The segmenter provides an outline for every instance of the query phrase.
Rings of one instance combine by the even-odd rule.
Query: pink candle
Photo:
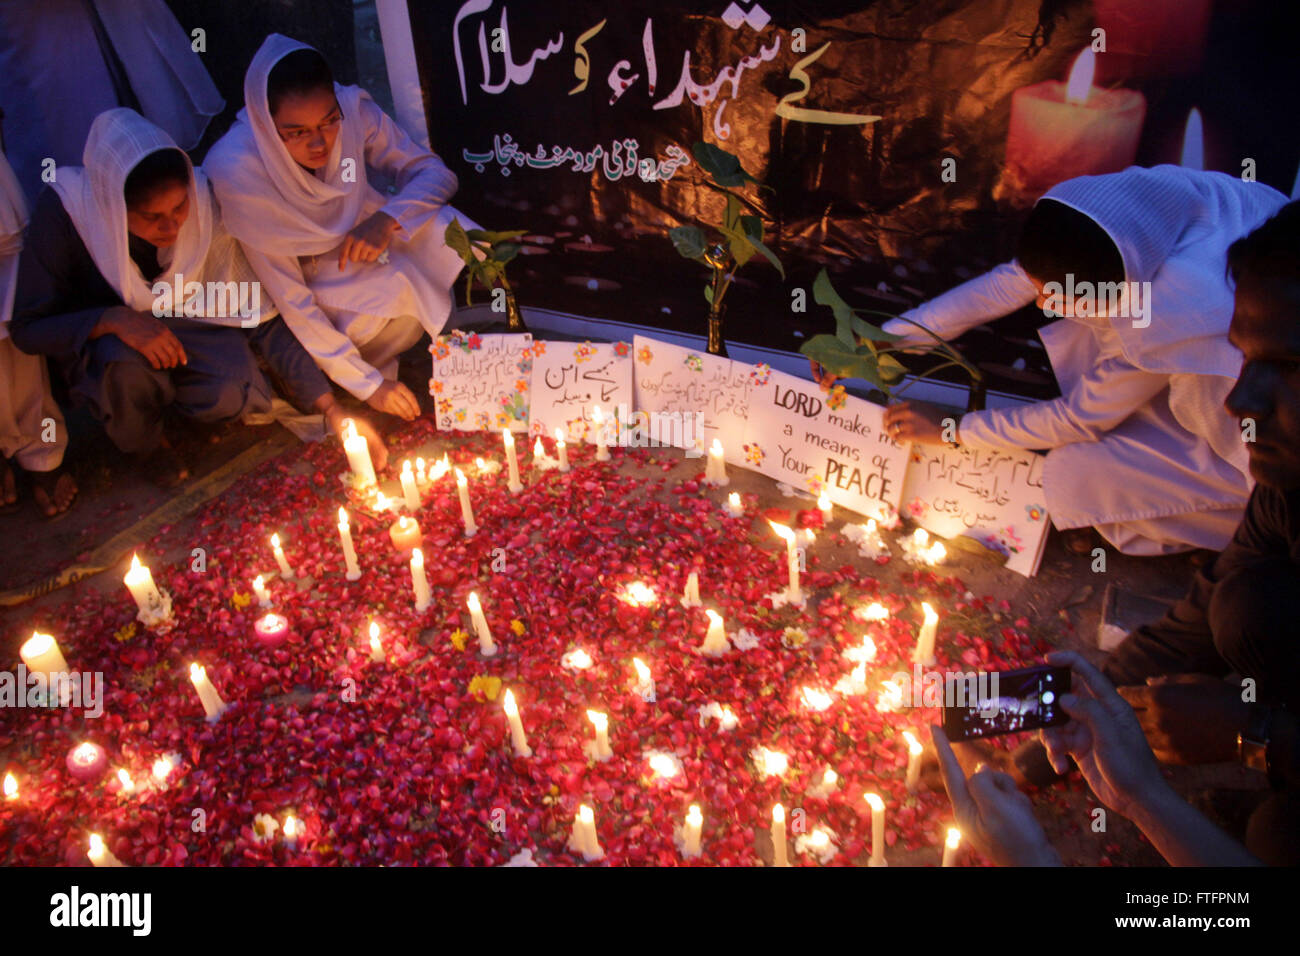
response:
[[[267,647],[274,647],[280,645],[287,639],[290,633],[289,623],[286,618],[278,614],[268,613],[254,623],[254,630],[257,640]]]
[[[84,742],[72,748],[69,752],[66,759],[66,766],[72,776],[81,781],[86,782],[97,779],[107,771],[107,755],[103,748],[91,742]]]
[[[395,548],[400,552],[408,554],[415,548],[422,545],[422,533],[418,524],[413,518],[403,515],[390,526],[390,537]]]
[[[1013,93],[1004,171],[996,195],[1026,207],[1057,183],[1080,176],[1117,172],[1133,164],[1145,115],[1146,101],[1140,92],[1129,90],[1104,90],[1091,86],[1096,54],[1088,47],[1076,58],[1068,83],[1051,80],[1020,88]]]

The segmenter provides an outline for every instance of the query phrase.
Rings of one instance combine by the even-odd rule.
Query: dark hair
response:
[[[190,182],[190,168],[185,154],[175,148],[163,148],[148,154],[133,167],[125,180],[123,192],[127,208],[133,208],[147,201],[163,187],[174,184],[188,187]]]
[[[1036,204],[1026,222],[1019,241],[1017,259],[1022,268],[1034,278],[1043,282],[1064,282],[1066,274],[1073,274],[1076,282],[1122,282],[1126,279],[1122,257],[1114,242],[1102,227],[1090,217],[1056,200],[1043,199]]]
[[[1249,234],[1236,240],[1227,251],[1227,272],[1232,281],[1238,284],[1245,280],[1279,280],[1300,281],[1300,200],[1291,202]]]
[[[324,89],[332,93],[334,89],[333,75],[323,56],[315,49],[298,49],[286,55],[275,64],[268,75],[266,91],[269,111],[274,116],[284,99],[289,96],[300,95]]]

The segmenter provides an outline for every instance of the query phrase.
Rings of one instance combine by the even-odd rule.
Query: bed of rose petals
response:
[[[911,851],[939,846],[951,813],[943,794],[905,792],[906,728],[925,741],[936,710],[879,712],[874,688],[910,663],[923,599],[940,611],[939,669],[998,669],[1041,658],[1043,650],[995,603],[928,569],[904,572],[901,591],[882,591],[868,562],[824,568],[813,545],[804,582],[808,607],[773,610],[767,596],[786,586],[785,549],[749,499],[744,517],[726,518],[719,505],[726,495],[682,474],[679,452],[615,450],[613,463],[596,464],[590,448],[570,446],[572,473],[534,471],[520,442],[525,492],[509,495],[503,474],[479,476],[475,456],[501,456],[499,435],[440,437],[418,423],[392,447],[390,461],[443,452],[468,475],[479,534],[464,538],[453,477],[428,486],[419,515],[433,603],[424,614],[414,610],[408,563],[388,541],[389,516],[377,516],[338,480],[347,464],[337,443],[297,449],[266,465],[140,552],[174,600],[175,626],[165,635],[142,630],[125,587],[104,595],[81,585],[77,599],[34,616],[27,626],[55,634],[72,668],[105,674],[104,716],[91,721],[79,710],[8,710],[0,716],[0,770],[14,773],[20,796],[0,803],[0,863],[86,865],[87,833],[98,832],[124,864],[502,864],[526,849],[542,865],[582,862],[566,845],[579,803],[591,805],[606,864],[683,864],[674,836],[692,803],[703,811],[702,864],[755,865],[771,860],[769,829],[774,802],[835,834],[829,864],[862,862],[870,848],[869,790],[885,797],[888,847]],[[679,599],[689,573],[698,572],[703,606],[719,611],[736,646],[718,660],[697,654],[708,624],[703,608],[683,608]],[[294,634],[271,651],[252,638],[253,622],[262,614],[249,583],[260,572]],[[68,750],[85,739],[108,750],[110,771],[96,783],[78,783],[64,767]],[[866,635],[876,643],[866,696],[845,696],[832,689],[855,665],[843,655]],[[187,673],[192,661],[202,663],[229,710],[208,724]],[[346,502],[364,577],[347,583],[335,522]],[[514,691],[533,756],[513,757],[501,694]],[[481,658],[464,600],[477,590],[499,654]],[[583,749],[593,736],[587,709],[608,713],[613,758],[593,763]],[[254,823],[262,814],[282,823],[292,813],[306,829],[293,844]],[[268,541],[277,531],[300,581],[279,581]],[[619,600],[621,589],[634,581],[654,588],[658,603],[640,608]],[[766,776],[752,754],[763,747],[789,756],[786,773]],[[671,753],[682,770],[673,778],[657,778],[647,759],[652,753]],[[652,700],[636,692],[633,657],[648,665],[656,687]],[[378,621],[387,660],[371,662],[366,627]],[[886,606],[888,619],[867,623],[852,611],[872,601]],[[175,769],[160,783],[150,769],[164,755],[175,755]],[[803,688],[829,693],[829,708],[812,710]],[[579,648],[592,659],[586,670],[560,663]],[[206,571],[192,571],[189,548],[206,550]],[[796,866],[819,858],[797,851],[792,828],[790,856]],[[127,769],[137,787],[121,793],[117,769]],[[819,787],[828,768],[839,776],[836,789]],[[735,713],[736,726],[724,730],[719,708]]]

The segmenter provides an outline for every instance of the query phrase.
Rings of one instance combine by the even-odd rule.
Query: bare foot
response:
[[[77,498],[78,489],[75,481],[71,475],[65,471],[59,470],[57,472],[33,473],[33,495],[38,507],[47,518],[66,512]]]

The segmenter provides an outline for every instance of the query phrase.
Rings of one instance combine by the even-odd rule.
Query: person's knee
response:
[[[1245,842],[1248,850],[1266,864],[1273,866],[1295,866],[1300,864],[1300,795],[1289,792],[1272,792],[1254,812],[1248,822]]]
[[[1295,654],[1289,638],[1300,608],[1300,594],[1295,587],[1297,569],[1289,560],[1280,559],[1236,570],[1216,583],[1208,608],[1208,617],[1216,648],[1223,659],[1242,675],[1259,679],[1282,676],[1281,671],[1289,670],[1286,659]]]
[[[124,453],[146,453],[153,450],[161,440],[163,409],[171,397],[166,376],[144,362],[129,360],[109,362],[104,368],[98,391],[93,403],[95,411],[115,445]]]

